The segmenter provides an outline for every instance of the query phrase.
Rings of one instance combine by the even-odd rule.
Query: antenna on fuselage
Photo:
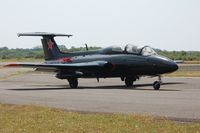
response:
[[[86,43],[85,45],[86,49],[86,51],[88,51],[88,47]]]

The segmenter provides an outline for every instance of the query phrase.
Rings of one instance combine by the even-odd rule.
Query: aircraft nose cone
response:
[[[179,69],[178,65],[175,63],[175,71]]]
[[[179,68],[177,64],[173,61],[174,62],[169,63],[171,64],[170,67],[171,70],[174,71],[178,70],[178,68]]]

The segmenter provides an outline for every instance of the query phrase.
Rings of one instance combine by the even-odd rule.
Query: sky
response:
[[[85,42],[90,46],[97,46],[104,47],[112,45],[118,45],[123,47],[127,44],[132,44],[141,46],[146,45],[164,50],[191,50],[200,51],[200,0],[2,0],[0,3],[0,47],[5,46],[11,48],[30,48],[41,45],[40,41],[40,37],[17,37],[17,32],[49,32],[73,34],[73,37],[69,38],[57,38],[58,45],[64,45],[68,48],[72,46],[77,47],[84,46]]]

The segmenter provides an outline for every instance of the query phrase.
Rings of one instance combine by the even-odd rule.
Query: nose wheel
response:
[[[159,90],[160,89],[160,85],[161,85],[159,81],[155,81],[153,84],[154,91],[155,90]]]
[[[158,81],[155,81],[153,84],[154,91],[155,90],[159,90],[162,83],[161,76],[158,76]]]

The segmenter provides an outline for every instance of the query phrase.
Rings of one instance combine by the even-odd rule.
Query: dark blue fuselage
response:
[[[158,55],[146,56],[131,54],[109,54],[109,55],[97,53],[95,54],[83,55],[79,55],[71,57],[72,61],[72,62],[69,63],[79,63],[95,61],[106,61],[110,63],[110,67],[107,68],[109,69],[99,69],[99,70],[95,68],[92,73],[85,71],[83,73],[83,77],[87,78],[88,77],[124,77],[141,76],[154,76],[172,72],[177,70],[178,68],[177,64],[173,61],[165,57],[160,56]]]

